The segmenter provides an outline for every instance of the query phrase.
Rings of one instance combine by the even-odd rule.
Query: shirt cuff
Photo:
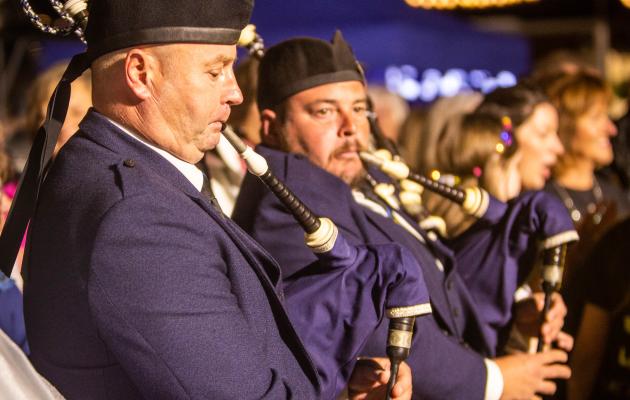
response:
[[[493,361],[488,359],[484,359],[487,371],[487,378],[486,383],[484,400],[499,400],[503,392],[504,383],[502,374],[500,369],[497,364]]]

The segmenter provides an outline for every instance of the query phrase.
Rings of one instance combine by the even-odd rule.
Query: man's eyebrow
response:
[[[218,64],[219,63],[224,64],[235,63],[236,61],[236,57],[226,55],[222,54],[220,54],[207,61],[205,64],[209,66],[210,65]]]
[[[334,99],[329,99],[323,98],[321,99],[316,99],[306,104],[307,106],[311,106],[316,104],[319,103],[324,103],[336,105],[338,104],[338,100]],[[353,101],[353,104],[362,103],[367,103],[367,98],[361,98]]]
[[[328,99],[322,98],[324,99],[316,99],[306,104],[307,107],[311,107],[319,103],[325,103],[329,104],[336,105],[338,104],[337,100],[332,99]]]

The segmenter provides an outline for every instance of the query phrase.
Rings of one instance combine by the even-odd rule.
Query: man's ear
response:
[[[264,143],[273,145],[278,143],[278,138],[276,137],[277,127],[277,114],[273,110],[265,109],[260,111],[261,125],[261,141]]]
[[[145,51],[141,49],[131,49],[127,54],[125,60],[125,75],[126,83],[131,92],[140,100],[144,100],[151,97],[151,84],[150,80],[153,73],[153,69],[157,67],[157,60]]]

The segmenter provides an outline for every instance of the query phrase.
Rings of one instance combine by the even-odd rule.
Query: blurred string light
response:
[[[391,65],[386,68],[384,77],[386,87],[392,92],[396,93],[408,101],[430,102],[440,97],[450,97],[465,91],[479,91],[483,93],[487,93],[499,87],[509,87],[515,85],[517,81],[515,74],[509,71],[501,71],[493,76],[489,71],[478,69],[468,71],[457,68],[449,69],[443,73],[436,69],[430,68],[420,72],[413,65],[403,65],[399,66]]]
[[[451,10],[456,8],[473,9],[478,9],[494,7],[503,7],[529,3],[536,3],[541,0],[404,0],[406,4],[412,7],[417,8],[447,10]],[[630,0],[619,0],[625,7],[630,8]]]
[[[404,0],[408,5],[415,8],[434,9],[451,10],[457,8],[476,8],[503,7],[526,3],[535,3],[540,0]],[[620,0],[625,3],[630,3],[630,0]]]

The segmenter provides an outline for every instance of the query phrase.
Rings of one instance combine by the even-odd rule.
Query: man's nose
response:
[[[243,102],[243,97],[242,93],[234,76],[232,75],[225,89],[224,99],[225,103],[226,103],[232,106],[240,104]]]
[[[341,125],[339,131],[339,136],[352,136],[356,134],[357,130],[356,122],[351,112],[344,111],[340,111]]]

